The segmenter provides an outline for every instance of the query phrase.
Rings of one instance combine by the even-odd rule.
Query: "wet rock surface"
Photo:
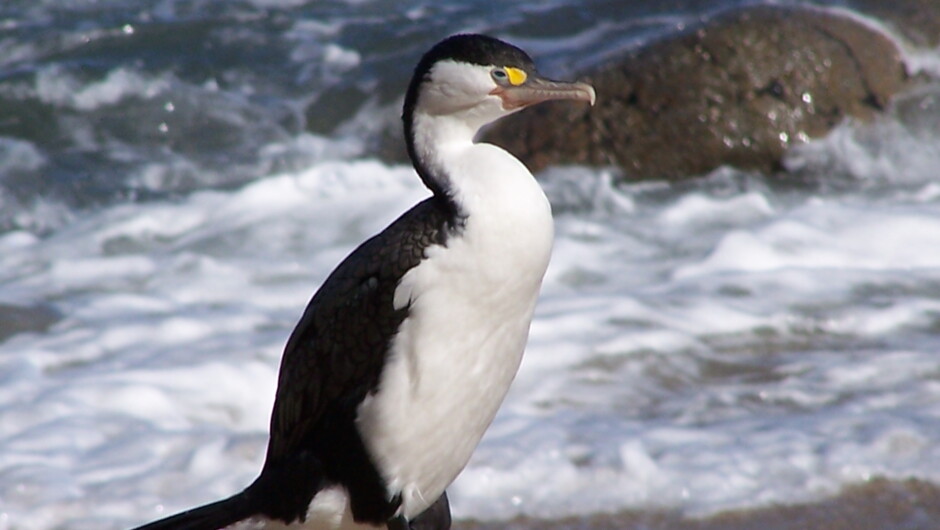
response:
[[[41,304],[40,305],[24,306],[0,303],[0,343],[15,334],[26,332],[42,332],[60,320],[62,316],[57,310],[50,306]]]
[[[896,32],[913,45],[919,47],[935,47],[940,45],[940,3],[936,0],[896,0],[888,2],[883,0],[853,0],[852,6],[860,12],[885,22],[892,30]]]
[[[702,174],[722,165],[767,172],[776,171],[785,150],[794,143],[822,136],[848,117],[866,120],[880,112],[909,81],[897,44],[871,25],[838,12],[763,6],[725,12],[679,35],[647,45],[583,76],[597,89],[598,101],[594,109],[563,102],[537,106],[504,120],[487,132],[483,138],[508,148],[535,171],[551,164],[586,164],[622,167],[625,179],[679,179]]]

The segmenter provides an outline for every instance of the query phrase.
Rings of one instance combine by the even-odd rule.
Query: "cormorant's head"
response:
[[[403,116],[408,130],[415,112],[422,112],[432,116],[451,116],[462,121],[475,130],[501,117],[533,104],[549,100],[570,99],[594,103],[595,95],[593,88],[585,83],[566,83],[547,80],[539,76],[530,57],[521,49],[494,38],[481,35],[468,34],[452,36],[440,42],[425,54],[417,66],[406,96]]]

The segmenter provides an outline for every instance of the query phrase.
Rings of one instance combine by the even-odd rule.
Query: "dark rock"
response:
[[[62,318],[62,314],[52,307],[47,305],[20,306],[0,303],[0,342],[16,334],[26,332],[43,332]]]
[[[823,135],[848,116],[867,120],[884,108],[890,98],[907,84],[908,78],[896,43],[870,26],[832,11],[762,6],[723,13],[679,35],[648,45],[586,75],[598,92],[596,108],[560,103],[540,105],[497,123],[484,138],[505,147],[536,171],[550,164],[612,165],[622,167],[627,179],[663,178],[676,179],[703,174],[723,164],[770,173],[776,169],[788,145]]]
[[[936,0],[853,0],[852,7],[860,12],[884,22],[915,46],[932,48],[940,45],[940,3]]]

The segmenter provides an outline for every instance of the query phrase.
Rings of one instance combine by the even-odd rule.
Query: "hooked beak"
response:
[[[502,98],[504,110],[514,110],[546,101],[555,100],[571,100],[584,101],[594,105],[596,97],[593,87],[585,83],[577,82],[563,82],[553,81],[532,75],[524,83],[514,86],[499,86],[490,93]]]

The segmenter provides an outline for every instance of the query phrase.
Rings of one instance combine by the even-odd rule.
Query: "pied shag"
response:
[[[240,494],[139,527],[143,529],[214,530],[250,519],[252,528],[446,530],[451,525],[445,488],[459,475],[495,415],[520,364],[535,304],[552,246],[553,226],[549,203],[527,167],[503,149],[473,140],[482,126],[530,105],[548,100],[571,99],[594,103],[594,89],[586,84],[549,81],[539,76],[530,57],[517,47],[484,35],[455,35],[440,42],[423,56],[416,68],[404,101],[403,120],[408,153],[421,180],[434,193],[359,247],[334,270],[313,297],[287,343],[282,358],[265,462],[259,477]]]

